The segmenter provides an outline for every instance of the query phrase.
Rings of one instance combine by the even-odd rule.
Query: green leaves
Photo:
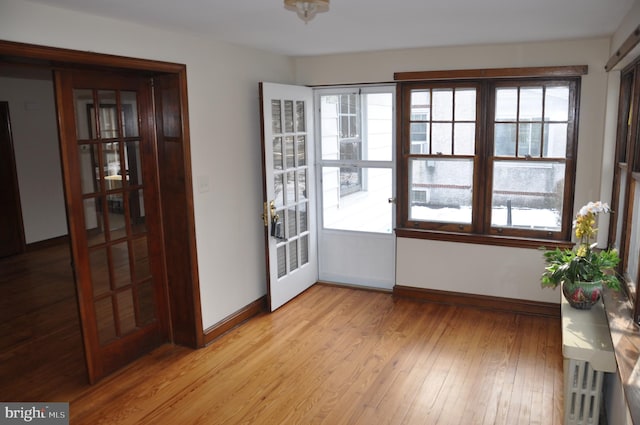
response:
[[[562,282],[600,282],[611,289],[620,290],[620,282],[616,274],[615,270],[620,260],[616,249],[596,250],[596,243],[589,245],[590,238],[595,238],[597,232],[596,223],[597,214],[611,212],[608,204],[598,201],[589,203],[581,208],[576,217],[574,224],[575,234],[580,241],[573,250],[557,248],[553,250],[548,250],[543,253],[547,265],[541,277],[542,287],[556,287]]]
[[[602,281],[603,285],[615,290],[620,290],[620,283],[615,273],[615,269],[620,260],[616,250],[605,250],[597,251],[589,247],[582,247],[582,255],[577,255],[576,250],[562,250],[558,248],[546,251],[543,254],[545,258],[546,266],[541,278],[542,287],[557,287],[562,281],[579,282],[593,282]]]

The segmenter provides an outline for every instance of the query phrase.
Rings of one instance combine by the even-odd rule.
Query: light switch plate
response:
[[[209,176],[207,175],[199,175],[197,179],[198,185],[198,189],[200,193],[205,193],[210,191],[210,187]]]

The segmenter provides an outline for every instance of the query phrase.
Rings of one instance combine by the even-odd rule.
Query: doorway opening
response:
[[[54,392],[64,399],[86,385],[87,380],[71,259],[61,171],[52,72],[47,69],[0,66],[0,100],[6,108],[3,114],[3,153],[13,158],[13,167],[5,161],[1,164],[5,183],[10,187],[15,187],[11,220],[2,220],[2,234],[20,234],[21,243],[3,249],[0,261],[0,286],[2,305],[0,309],[0,356],[3,366],[0,370],[0,399],[8,401],[42,400]]]
[[[114,74],[133,75],[147,79],[154,92],[153,102],[148,105],[153,112],[147,118],[156,131],[151,147],[155,150],[147,157],[154,161],[155,173],[154,188],[157,195],[158,209],[147,213],[159,222],[162,238],[157,254],[163,270],[165,288],[167,295],[165,303],[169,319],[169,342],[196,348],[202,346],[204,339],[201,320],[192,196],[188,120],[186,109],[186,69],[185,65],[136,59],[0,41],[0,69],[13,68],[55,70],[57,121],[61,133],[60,144],[62,149],[72,149],[68,130],[69,124],[75,118],[73,112],[59,87],[61,75],[72,72],[80,75],[84,72],[108,71]],[[75,216],[79,213],[78,201],[83,202],[72,189],[69,178],[69,156],[63,153],[58,164],[62,166],[64,182],[64,193],[66,212]],[[76,280],[78,284],[78,271],[88,267],[90,259],[86,256],[79,255],[78,234],[72,231],[70,239],[72,258]],[[85,357],[89,380],[95,382],[110,371],[95,369],[96,361],[88,351]],[[85,330],[82,334],[85,349],[87,346],[87,325],[92,326],[91,318],[83,313],[84,305],[81,301],[75,310],[80,312],[80,322]],[[12,281],[16,278],[2,271],[2,281]],[[164,249],[167,241],[171,241],[171,250]]]
[[[316,108],[316,141],[318,204],[318,241],[319,279],[323,281],[370,287],[390,291],[395,283],[395,205],[395,85],[384,85],[315,88],[314,92]]]

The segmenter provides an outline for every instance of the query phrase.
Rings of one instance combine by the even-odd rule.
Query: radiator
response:
[[[589,362],[566,358],[564,360],[564,407],[565,411],[564,418],[564,425],[599,425],[600,409],[602,398],[602,389],[604,376],[604,372],[600,371],[594,370]]]

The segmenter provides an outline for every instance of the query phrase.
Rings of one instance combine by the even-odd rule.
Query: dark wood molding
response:
[[[640,425],[640,386],[638,386],[637,372],[640,365],[640,326],[632,321],[633,307],[623,290],[615,292],[605,288],[603,299],[613,343],[615,355],[618,367],[618,373],[623,386],[625,396],[632,419],[633,424]]]
[[[432,289],[418,288],[396,285],[393,289],[393,295],[396,297],[411,298],[425,301],[452,305],[467,306],[498,311],[521,314],[560,318],[560,304],[548,303],[518,299],[496,297],[437,290]]]
[[[203,335],[201,303],[201,297],[197,251],[193,190],[193,173],[191,161],[191,151],[190,128],[188,101],[187,70],[185,65],[182,64],[177,74],[179,84],[181,116],[182,120],[182,136],[184,156],[185,160],[183,162],[185,177],[185,191],[186,209],[185,213],[187,230],[189,238],[188,248],[190,252],[191,271],[190,275],[191,279],[190,291],[193,296],[194,322],[189,324],[195,328],[195,332],[197,336],[197,344],[200,348],[205,345]]]
[[[222,335],[251,318],[267,311],[267,299],[265,295],[259,299],[244,307],[219,322],[208,328],[204,331],[202,339],[206,346]]]
[[[610,57],[605,66],[605,71],[610,71],[628,55],[640,42],[640,26],[638,26],[627,38],[611,57]]]
[[[502,78],[516,78],[539,77],[549,78],[566,77],[574,77],[588,74],[588,65],[577,65],[575,66],[531,67],[521,68],[471,69],[437,71],[420,71],[398,72],[394,73],[394,81],[441,80],[451,79]]]
[[[13,62],[17,60],[20,65],[26,58],[25,65],[47,65],[52,67],[72,65],[76,68],[80,65],[93,67],[126,70],[148,71],[154,73],[179,73],[184,68],[183,64],[172,63],[168,62],[134,58],[107,54],[36,45],[0,40],[0,61]]]
[[[493,235],[484,235],[476,234],[447,232],[417,229],[399,228],[395,228],[396,237],[419,239],[442,241],[475,244],[500,246],[520,248],[535,249],[543,247],[549,249],[559,248],[563,249],[565,248],[569,249],[573,247],[574,243],[570,241],[565,241],[538,239],[529,239],[499,236]]]
[[[204,346],[202,324],[194,214],[193,213],[193,196],[188,132],[186,85],[186,69],[182,68],[181,72],[154,76],[153,85],[155,106],[156,140],[159,191],[162,208],[162,221],[165,249],[165,258],[170,308],[174,343],[195,348]]]

